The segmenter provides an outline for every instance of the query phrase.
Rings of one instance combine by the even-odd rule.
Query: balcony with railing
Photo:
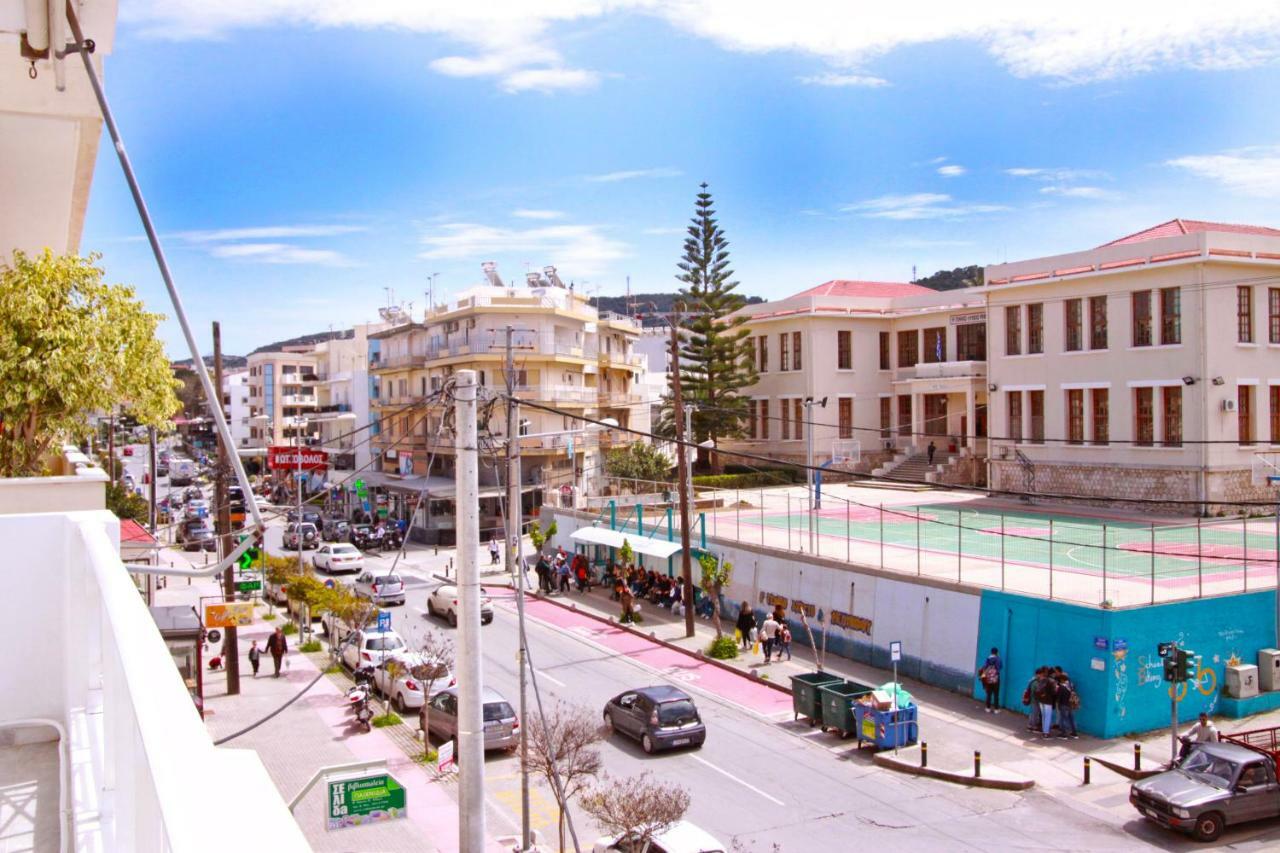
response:
[[[550,332],[527,332],[515,331],[512,336],[512,345],[518,359],[533,356],[554,357],[559,356],[591,360],[597,357],[598,346],[595,337],[583,334],[582,338],[560,335]],[[463,329],[452,333],[446,338],[435,336],[428,344],[427,359],[441,359],[483,354],[500,355],[506,350],[506,330],[482,329]]]
[[[14,553],[1,569],[7,589],[20,589],[33,569],[39,573],[41,595],[6,595],[0,603],[0,619],[12,637],[39,637],[39,655],[13,654],[0,657],[0,720],[5,721],[6,737],[1,740],[0,789],[16,793],[45,764],[51,768],[48,778],[31,787],[25,815],[53,814],[61,836],[35,843],[36,849],[102,850],[172,851],[210,849],[209,791],[234,791],[238,802],[252,804],[251,819],[221,821],[215,831],[219,849],[302,851],[310,848],[255,752],[214,747],[171,654],[119,556],[119,520],[103,508],[105,476],[97,470],[66,476],[0,480],[0,534]]]
[[[539,384],[537,385],[518,385],[514,387],[515,394],[522,399],[538,402],[576,404],[594,404],[597,399],[597,393],[595,388],[591,387],[562,384]]]
[[[423,366],[428,357],[427,353],[422,352],[391,355],[380,354],[376,357],[371,358],[369,364],[370,370],[374,372]]]
[[[300,406],[313,407],[317,405],[317,397],[314,395],[290,394],[285,394],[281,396],[281,404],[285,406]]]
[[[898,368],[894,374],[894,381],[952,379],[970,378],[983,380],[987,375],[987,361],[965,360],[967,361],[921,362],[912,367]]]

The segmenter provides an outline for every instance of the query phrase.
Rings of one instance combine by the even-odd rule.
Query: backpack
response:
[[[999,671],[995,666],[989,664],[983,668],[980,674],[980,680],[985,685],[993,685],[999,683]]]
[[[1072,710],[1076,710],[1080,708],[1080,698],[1077,692],[1072,689],[1069,700],[1069,706]]]

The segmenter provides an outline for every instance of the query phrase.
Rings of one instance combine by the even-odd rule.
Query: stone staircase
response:
[[[952,454],[939,450],[935,452],[933,464],[929,464],[927,452],[910,453],[906,452],[900,453],[883,467],[872,472],[876,475],[892,481],[915,483],[936,482],[936,476],[959,454]]]

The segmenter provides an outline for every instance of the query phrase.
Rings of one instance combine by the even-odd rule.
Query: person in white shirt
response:
[[[780,626],[771,613],[766,619],[761,628],[761,634],[764,657],[766,663],[770,662],[775,639],[778,633]]]
[[[1210,743],[1217,743],[1219,739],[1219,732],[1210,719],[1207,713],[1201,712],[1198,721],[1188,732],[1180,737],[1181,746],[1179,756],[1179,763],[1189,754],[1195,744]]]

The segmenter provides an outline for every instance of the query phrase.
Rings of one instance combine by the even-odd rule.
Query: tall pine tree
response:
[[[732,279],[727,238],[716,220],[712,197],[704,182],[697,197],[677,278],[686,285],[680,291],[685,304],[678,322],[682,329],[681,376],[684,406],[694,408],[692,441],[720,440],[741,435],[747,412],[747,400],[738,393],[756,382],[757,375],[744,317],[729,317],[746,303],[736,291],[738,283]],[[699,447],[697,465],[701,470],[720,471],[719,455]],[[670,421],[671,411],[668,397],[664,420]]]

